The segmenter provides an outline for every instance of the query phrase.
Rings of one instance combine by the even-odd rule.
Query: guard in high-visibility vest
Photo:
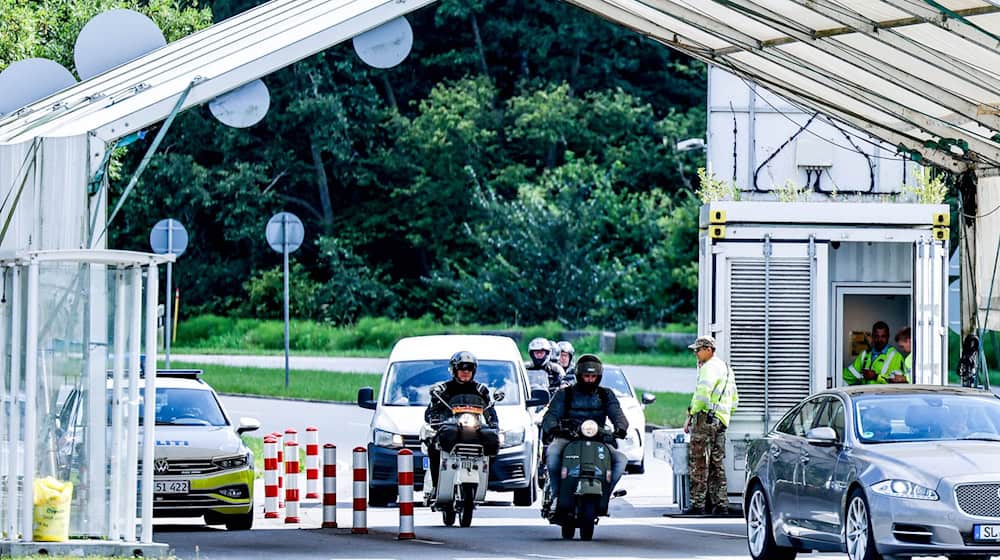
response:
[[[850,366],[843,370],[843,378],[846,385],[875,384],[882,384],[889,383],[894,376],[894,372],[902,370],[903,356],[893,347],[888,344],[890,333],[889,325],[882,321],[877,321],[872,328],[872,348],[861,352]]]
[[[893,372],[893,376],[889,379],[889,383],[912,383],[912,350],[911,327],[905,327],[898,332],[895,338],[895,341],[900,353],[905,356],[901,363],[901,370],[897,370]]]
[[[700,336],[690,347],[698,359],[698,377],[684,429],[691,434],[688,452],[691,503],[687,513],[695,515],[709,513],[715,515],[724,515],[728,513],[728,500],[725,467],[725,435],[732,413],[739,401],[734,372],[726,363],[715,355],[716,343],[714,337]]]

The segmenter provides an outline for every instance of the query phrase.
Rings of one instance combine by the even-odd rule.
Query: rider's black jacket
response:
[[[439,422],[452,416],[451,407],[444,403],[449,403],[454,396],[461,395],[477,395],[483,400],[485,407],[484,418],[488,426],[492,428],[498,428],[498,419],[489,389],[486,385],[472,381],[463,384],[453,379],[446,382],[438,384],[431,389],[431,399],[425,412],[425,421],[429,423]]]
[[[615,432],[622,434],[627,433],[629,424],[617,398],[611,390],[604,387],[597,387],[591,391],[583,391],[577,384],[561,389],[555,394],[549,404],[549,408],[542,420],[542,429],[544,434],[549,437],[559,435],[560,421],[566,419],[571,420],[576,424],[580,424],[589,419],[596,421],[599,426],[604,427],[607,418],[611,419]]]

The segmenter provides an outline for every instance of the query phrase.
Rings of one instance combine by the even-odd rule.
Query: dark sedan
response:
[[[852,560],[876,560],[889,557],[940,556],[968,559],[1000,555],[1000,399],[988,392],[952,387],[908,385],[871,385],[827,390],[805,399],[783,416],[770,433],[749,445],[745,507],[749,550],[754,559],[792,559],[798,551],[845,551]]]

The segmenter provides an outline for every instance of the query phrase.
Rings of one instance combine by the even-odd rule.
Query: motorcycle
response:
[[[447,526],[453,526],[457,517],[462,528],[471,526],[474,508],[485,501],[489,475],[489,457],[479,435],[479,429],[485,425],[484,418],[485,407],[482,399],[473,395],[458,395],[449,404],[452,413],[451,417],[435,425],[427,424],[421,430],[421,439],[425,452],[432,444],[441,450],[440,465],[430,465],[425,473],[424,490],[424,501],[432,510],[441,512],[443,523]],[[457,437],[450,450],[442,448],[440,438],[435,437],[445,425],[454,426]],[[438,485],[436,496],[429,468],[439,468]]]
[[[563,450],[560,472],[553,475],[560,479],[559,492],[555,503],[546,516],[550,523],[560,525],[563,539],[572,539],[579,527],[580,539],[584,541],[592,540],[599,516],[607,516],[610,498],[627,495],[624,489],[611,493],[612,463],[611,447],[606,442],[614,440],[611,432],[598,426],[594,420],[586,420],[576,427],[564,427],[562,431],[571,440]],[[552,483],[551,476],[546,486]]]

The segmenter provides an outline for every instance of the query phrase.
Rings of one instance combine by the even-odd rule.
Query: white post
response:
[[[121,536],[120,522],[122,475],[121,452],[122,424],[123,420],[121,412],[122,390],[122,379],[124,375],[124,364],[127,340],[125,324],[126,302],[126,294],[123,269],[117,268],[115,274],[114,340],[113,375],[111,407],[110,476],[110,500],[108,509],[109,521],[109,539],[118,540]]]
[[[125,521],[125,541],[135,543],[136,537],[138,447],[139,421],[138,417],[141,356],[142,308],[142,270],[140,266],[133,266],[130,272],[131,282],[129,341],[130,345],[129,389],[127,411],[128,422],[126,435],[127,439],[127,457],[125,469],[125,511],[123,517]],[[156,364],[152,363],[152,367],[154,372]]]
[[[166,297],[165,306],[164,329],[165,367],[169,370],[171,353],[172,303],[171,291],[172,287],[172,263],[168,261],[166,264]],[[173,253],[173,220],[168,220],[166,225],[167,233],[167,253]]]
[[[21,464],[18,460],[18,442],[20,438],[20,415],[18,411],[18,394],[20,390],[20,351],[21,347],[20,308],[20,268],[16,265],[11,268],[11,289],[9,303],[11,307],[10,386],[10,416],[9,445],[7,457],[8,489],[6,524],[5,528],[9,539],[14,541],[19,533],[17,511],[17,482],[21,477]]]
[[[155,408],[156,399],[155,376],[157,357],[156,332],[158,293],[158,268],[155,263],[147,267],[145,353],[147,366],[145,375],[143,433],[142,461],[143,469],[141,487],[142,521],[141,542],[152,543],[153,493],[154,476],[153,471],[155,436]]]
[[[28,541],[32,540],[33,524],[33,484],[35,476],[35,450],[37,434],[36,418],[37,358],[38,334],[38,263],[33,261],[28,264],[28,277],[26,307],[25,338],[25,388],[24,453],[22,493],[22,539]]]
[[[0,488],[6,501],[15,500],[15,495],[9,474],[9,464],[7,460],[11,449],[9,433],[7,427],[9,420],[9,416],[3,416],[0,411],[0,482],[7,488]],[[0,309],[0,406],[0,410],[13,410],[4,406],[7,401],[6,384],[5,378],[9,363],[6,352],[6,343],[9,326],[9,319],[10,299],[6,301]],[[6,294],[7,267],[0,267],[0,289]],[[0,535],[4,532],[7,526],[6,513],[6,507],[0,510]]]

